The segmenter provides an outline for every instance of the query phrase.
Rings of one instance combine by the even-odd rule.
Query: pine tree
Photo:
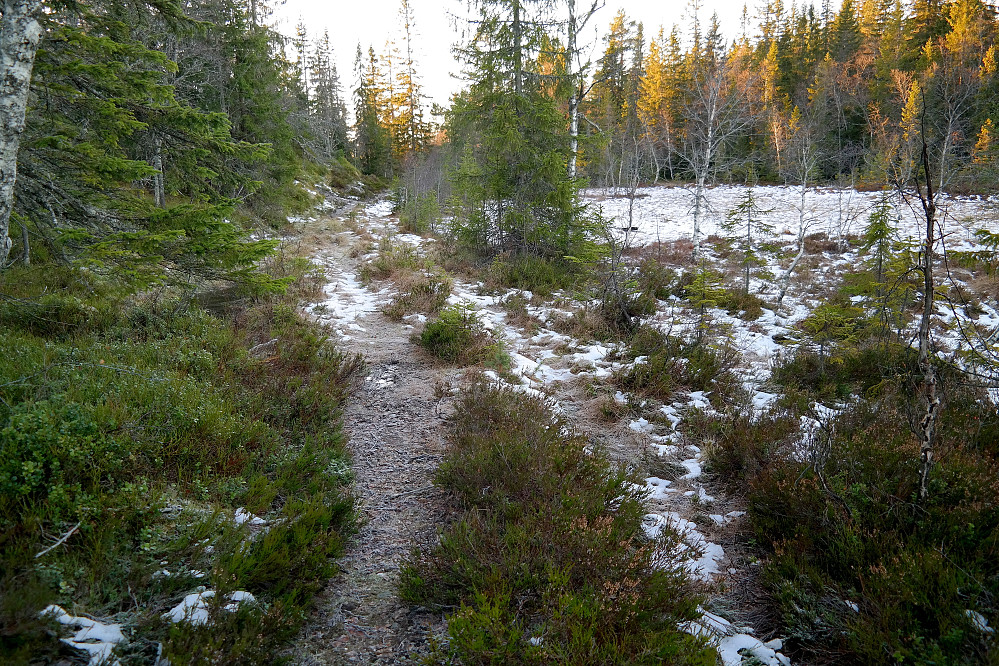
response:
[[[868,221],[863,232],[861,250],[864,254],[869,255],[874,276],[878,295],[880,296],[884,285],[887,268],[893,254],[898,218],[889,196],[885,195],[878,202],[872,210],[868,217]]]

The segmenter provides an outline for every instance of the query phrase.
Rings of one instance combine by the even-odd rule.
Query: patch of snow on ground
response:
[[[215,596],[215,591],[201,588],[196,592],[186,595],[180,603],[163,616],[175,623],[188,622],[194,625],[202,625],[207,623],[209,618],[209,600]],[[235,591],[230,594],[229,601],[223,608],[230,613],[236,611],[241,603],[251,603],[256,600],[251,593],[243,591]]]
[[[61,607],[57,605],[49,605],[41,612],[41,616],[51,616],[60,624],[77,630],[72,638],[62,638],[61,641],[72,647],[89,653],[89,666],[96,666],[107,663],[115,646],[126,639],[119,624],[106,624],[90,618],[70,615]],[[118,660],[113,660],[112,664],[119,664]]]
[[[242,506],[236,509],[234,516],[234,521],[236,525],[242,525],[247,523],[251,526],[264,526],[267,522],[259,517],[247,511]]]
[[[308,307],[307,311],[321,321],[332,324],[341,332],[351,329],[351,325],[356,326],[356,319],[369,313],[374,312],[389,301],[390,289],[386,288],[373,292],[362,285],[354,274],[341,271],[333,266],[328,266],[327,271],[332,280],[325,287],[326,300]],[[344,335],[345,339],[350,339],[350,335]]]
[[[708,541],[704,535],[696,529],[696,525],[674,512],[667,512],[663,514],[648,514],[643,517],[642,528],[648,538],[654,539],[660,536],[665,529],[672,529],[681,536],[684,542],[680,546],[677,554],[689,558],[684,566],[693,577],[706,582],[710,581],[713,574],[720,573],[718,562],[724,558],[724,551],[721,545]]]
[[[754,658],[766,666],[790,666],[791,662],[788,657],[779,652],[783,647],[783,643],[779,638],[765,643],[750,634],[751,629],[746,627],[737,627],[720,616],[701,609],[702,615],[701,619],[687,623],[680,628],[695,636],[708,637],[717,650],[724,666],[741,666],[745,657]]]

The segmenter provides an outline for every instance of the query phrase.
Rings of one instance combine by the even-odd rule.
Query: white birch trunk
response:
[[[799,225],[797,240],[797,252],[788,269],[782,278],[782,285],[776,301],[775,314],[779,315],[782,302],[787,293],[792,276],[803,256],[805,248],[804,243],[805,233],[807,226],[805,218],[805,205],[807,189],[807,181],[802,179],[800,192]]]
[[[918,364],[923,373],[923,398],[925,402],[925,411],[920,423],[920,499],[925,499],[928,494],[928,477],[933,465],[935,428],[940,408],[940,399],[937,393],[937,379],[931,357],[930,329],[932,312],[934,307],[934,286],[933,265],[935,238],[936,196],[932,188],[932,181],[927,147],[924,138],[921,156],[925,174],[926,194],[920,196],[926,222],[923,255],[923,307],[918,334]],[[916,185],[918,192],[919,186],[918,179]]]
[[[692,258],[695,263],[699,259],[700,251],[700,224],[704,206],[705,173],[702,172],[697,175],[697,181],[696,183],[693,222],[693,236],[692,241],[693,245]]]
[[[33,63],[42,31],[38,18],[43,4],[37,0],[3,0],[0,22],[0,267],[7,265],[11,244],[9,233],[10,216],[12,211],[19,144],[25,125],[25,118]]]

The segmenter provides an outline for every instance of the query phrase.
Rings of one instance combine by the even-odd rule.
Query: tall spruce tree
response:
[[[355,156],[359,166],[363,172],[383,177],[390,176],[392,171],[391,138],[389,130],[382,122],[384,114],[379,84],[380,74],[378,60],[373,49],[369,47],[366,60],[362,54],[361,48],[358,43],[355,59],[356,86],[353,92],[355,119]]]
[[[45,35],[36,60],[25,129],[19,153],[15,213],[41,243],[37,250],[56,260],[81,261],[141,284],[164,281],[187,282],[192,276],[248,282],[265,289],[280,286],[254,272],[254,263],[275,245],[268,241],[250,242],[231,218],[236,201],[231,195],[235,190],[252,191],[255,186],[236,166],[267,158],[266,147],[232,140],[228,118],[222,113],[205,113],[179,100],[173,83],[177,68],[161,51],[152,50],[135,37],[146,32],[135,28],[156,26],[163,17],[141,5],[95,3],[45,14]],[[154,196],[158,178],[164,189]]]
[[[475,226],[478,250],[488,253],[501,250],[561,261],[568,255],[578,255],[587,250],[589,239],[576,192],[576,182],[567,175],[569,145],[563,113],[538,71],[538,55],[546,39],[546,27],[550,18],[547,4],[538,0],[480,0],[477,4],[478,16],[472,40],[458,51],[468,68],[469,88],[455,100],[448,123],[449,136],[465,157],[456,177],[459,187],[468,192],[476,192],[481,203],[468,207],[480,213],[457,221],[458,226]]]

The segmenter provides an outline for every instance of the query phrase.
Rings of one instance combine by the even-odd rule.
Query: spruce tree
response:
[[[744,277],[744,294],[749,294],[750,275],[752,267],[762,265],[760,244],[763,238],[775,235],[774,227],[764,219],[773,210],[760,207],[752,186],[748,186],[738,202],[728,213],[721,227],[726,231],[734,235],[739,248]]]
[[[384,115],[379,94],[379,83],[380,75],[378,61],[373,49],[369,47],[367,60],[363,58],[361,48],[358,43],[355,59],[356,86],[353,92],[355,119],[355,156],[359,166],[364,173],[385,177],[390,176],[392,171],[391,136],[388,129],[383,123]]]
[[[576,194],[576,182],[567,176],[569,145],[563,114],[537,70],[537,57],[545,38],[546,8],[541,2],[520,0],[480,0],[475,36],[459,52],[467,65],[471,86],[455,100],[448,123],[449,138],[466,157],[455,184],[481,197],[481,201],[466,208],[482,212],[456,221],[459,234],[465,234],[462,226],[488,224],[484,234],[477,234],[479,252],[490,253],[500,250],[563,262],[568,255],[579,257],[588,254],[592,245],[588,232],[588,224]]]
[[[250,241],[232,218],[237,201],[229,194],[234,191],[251,192],[256,186],[237,167],[267,158],[267,147],[232,140],[230,122],[224,114],[203,112],[179,100],[173,84],[176,67],[162,52],[150,49],[137,39],[136,20],[122,21],[122,12],[131,10],[155,25],[156,15],[113,3],[107,6],[78,7],[45,15],[47,31],[36,62],[27,121],[20,152],[15,213],[37,239],[36,250],[50,259],[83,262],[139,285],[165,281],[190,284],[191,278],[235,280],[265,289],[281,286],[256,273],[253,265],[275,246],[272,241]],[[154,197],[158,177],[164,190]]]

